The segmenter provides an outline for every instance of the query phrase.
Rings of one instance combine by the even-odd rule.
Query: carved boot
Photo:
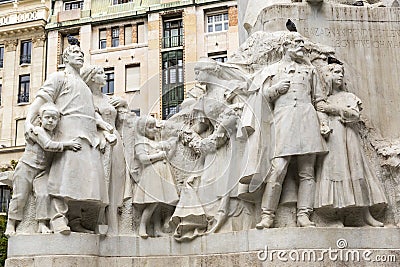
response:
[[[57,218],[50,221],[51,229],[52,229],[54,233],[60,233],[65,235],[69,235],[71,233],[71,229],[70,228],[67,224],[66,219],[63,218],[63,217],[59,217],[61,218]]]
[[[262,214],[262,219],[257,225],[256,223],[256,228],[258,229],[271,228],[273,226],[275,214],[271,213],[272,214]]]
[[[299,172],[300,179],[299,186],[298,194],[297,211],[297,227],[315,227],[315,223],[310,220],[310,217],[313,211],[315,192],[315,181],[311,169],[308,171],[304,171]]]
[[[261,215],[262,219],[256,226],[257,229],[270,228],[273,226],[275,216],[275,212],[277,209],[279,202],[282,187],[279,183],[273,182],[268,182],[266,185],[263,195],[261,207],[262,207],[262,213]]]
[[[9,218],[7,222],[6,230],[5,230],[4,234],[7,238],[8,237],[12,236],[16,234],[16,220],[11,219]]]
[[[297,215],[297,226],[300,227],[315,227],[315,223],[310,220],[308,214],[302,213]]]

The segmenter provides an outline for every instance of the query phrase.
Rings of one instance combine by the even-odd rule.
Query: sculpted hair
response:
[[[81,75],[82,80],[87,84],[89,83],[96,73],[100,70],[104,70],[102,66],[92,65],[94,66],[87,66],[82,68],[80,73]]]
[[[76,45],[72,45],[68,46],[63,52],[63,55],[62,56],[64,60],[68,57],[68,56],[74,49],[78,47],[84,57],[84,54],[81,49],[80,46]]]
[[[137,128],[137,134],[140,136],[145,136],[145,131],[147,122],[151,121],[155,121],[157,120],[153,117],[151,116],[141,116],[143,117],[139,117],[136,124]]]
[[[55,105],[54,103],[49,102],[44,104],[40,107],[39,112],[39,116],[42,117],[43,113],[46,111],[54,111],[58,113],[58,116],[60,116],[60,112],[59,111]]]

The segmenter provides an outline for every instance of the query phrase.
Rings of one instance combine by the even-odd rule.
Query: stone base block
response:
[[[6,262],[6,267],[22,266],[27,267],[45,266],[51,267],[80,266],[87,267],[158,266],[300,266],[398,266],[400,259],[400,228],[366,228],[282,228],[214,234],[198,238],[190,242],[178,243],[172,238],[154,238],[144,239],[134,236],[125,236],[103,237],[99,235],[73,233],[67,237],[60,234],[39,235],[19,235],[9,238],[8,258]]]

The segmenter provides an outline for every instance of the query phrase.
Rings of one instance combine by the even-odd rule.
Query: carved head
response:
[[[324,90],[326,91],[327,95],[331,95],[333,92],[333,90],[339,91],[345,91],[346,89],[344,83],[344,66],[339,64],[334,63],[332,64],[328,64],[324,66],[319,69],[322,75],[323,85],[325,86]]]
[[[54,130],[58,123],[60,119],[60,114],[55,104],[51,103],[44,103],[39,110],[39,119],[42,127],[47,130],[52,131]]]
[[[216,61],[209,58],[201,58],[196,64],[194,69],[196,78],[195,78],[198,82],[203,83],[207,83],[210,79],[210,75],[212,75],[216,76],[218,73],[220,69],[220,67]]]
[[[78,45],[70,45],[64,50],[63,55],[63,59],[65,64],[68,64],[75,68],[79,69],[83,66],[84,60],[84,54],[81,49]]]
[[[304,37],[300,34],[296,32],[290,32],[282,36],[282,47],[285,54],[289,56],[292,60],[299,60],[304,58],[306,50],[305,51],[304,42]]]
[[[96,89],[100,89],[98,88],[103,87],[106,83],[107,78],[105,74],[104,68],[100,66],[89,66],[82,68],[80,73],[81,73],[82,80],[92,89],[90,90]]]
[[[141,116],[137,121],[137,132],[140,136],[144,136],[152,140],[154,140],[159,130],[157,127],[157,121],[154,117],[150,116]]]
[[[344,69],[343,65],[337,64],[330,64],[328,65],[330,69],[332,83],[332,87],[340,89],[343,87],[343,83]]]

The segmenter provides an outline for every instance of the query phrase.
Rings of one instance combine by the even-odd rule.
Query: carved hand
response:
[[[33,143],[32,138],[34,134],[33,132],[34,128],[33,124],[31,123],[27,120],[25,123],[25,133],[24,133],[26,141],[30,143]]]
[[[105,133],[105,138],[108,143],[113,146],[114,145],[117,143],[117,138],[115,134]]]
[[[287,80],[282,80],[278,82],[278,83],[273,86],[275,86],[278,93],[282,95],[287,93],[288,89],[289,91],[290,84],[290,80],[289,80],[285,79]]]
[[[342,120],[342,122],[347,123],[351,122],[355,122],[359,120],[360,119],[360,115],[358,111],[354,109],[350,108],[345,108],[340,111],[340,115]]]
[[[329,129],[331,128],[327,125],[322,124],[320,127],[320,131],[321,135],[325,137],[325,138],[329,136],[329,135],[332,131],[332,129]]]
[[[71,141],[66,143],[65,145],[64,143],[64,148],[66,149],[73,150],[75,152],[81,149],[82,146],[79,138],[76,138]]]
[[[115,108],[122,107],[126,107],[127,105],[127,101],[121,98],[117,97],[112,97],[109,101],[109,103],[115,107]]]

